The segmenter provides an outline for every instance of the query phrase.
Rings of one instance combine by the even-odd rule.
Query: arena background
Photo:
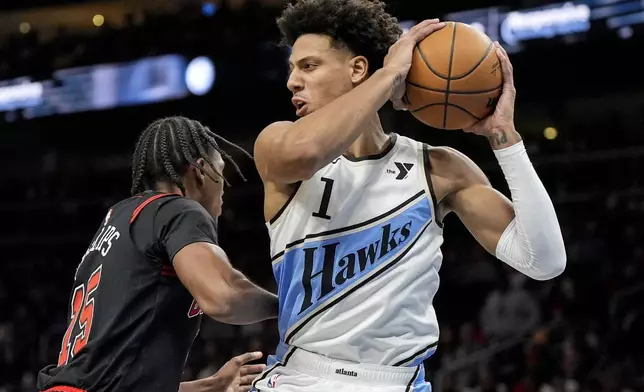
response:
[[[388,3],[405,28],[429,16],[473,24],[509,48],[518,91],[516,121],[537,170],[554,201],[567,244],[568,265],[564,275],[546,283],[523,279],[478,246],[455,216],[447,217],[441,285],[435,304],[442,330],[438,352],[426,362],[427,376],[436,391],[644,391],[644,365],[642,333],[644,326],[644,249],[643,245],[644,171],[644,3],[638,0],[587,0],[563,4],[526,0],[445,1],[397,0]],[[126,0],[105,2],[48,0],[0,1],[0,168],[2,201],[0,205],[0,391],[34,391],[36,370],[55,361],[66,324],[67,303],[75,269],[108,206],[129,195],[130,157],[138,133],[155,118],[178,114],[194,117],[250,151],[258,132],[270,122],[295,117],[285,85],[287,51],[277,46],[278,34],[274,21],[285,1],[223,0],[217,3],[171,0]],[[238,157],[248,182],[244,183],[231,172],[232,187],[226,190],[226,206],[221,221],[221,243],[237,267],[265,287],[276,290],[268,261],[268,239],[262,216],[262,187],[251,161]],[[277,339],[275,322],[239,328],[205,320],[184,372],[186,380],[211,374],[232,355],[249,349],[272,353]],[[387,104],[381,114],[386,128],[431,144],[456,147],[480,164],[496,187],[507,194],[507,186],[485,139],[455,131],[440,131],[425,127],[406,113],[396,113]]]

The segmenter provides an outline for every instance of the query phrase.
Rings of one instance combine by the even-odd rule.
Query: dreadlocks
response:
[[[179,116],[175,116],[157,120],[147,127],[142,133],[138,141],[133,155],[132,170],[132,185],[131,192],[133,196],[147,189],[153,189],[157,181],[169,181],[175,184],[184,194],[183,176],[190,165],[198,167],[197,159],[203,158],[217,175],[229,185],[223,174],[217,171],[209,156],[209,151],[215,150],[227,161],[232,164],[236,171],[245,182],[246,180],[236,162],[219,145],[218,141],[235,148],[252,159],[251,155],[241,147],[214,133],[197,121]],[[210,178],[216,181],[210,174],[205,172]]]

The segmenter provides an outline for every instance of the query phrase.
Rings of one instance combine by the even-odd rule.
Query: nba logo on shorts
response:
[[[272,375],[268,380],[267,385],[269,388],[274,388],[276,387],[276,383],[277,379],[279,376],[279,374],[274,374],[276,375]]]

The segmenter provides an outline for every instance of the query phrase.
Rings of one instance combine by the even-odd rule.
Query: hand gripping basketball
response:
[[[494,42],[496,53],[501,65],[503,80],[502,92],[496,105],[495,109],[491,114],[464,131],[469,133],[473,133],[485,136],[489,138],[497,132],[501,132],[514,131],[514,113],[516,93],[513,77],[513,68],[508,55],[504,48],[498,42]]]
[[[446,25],[438,19],[428,19],[412,27],[408,32],[403,34],[389,49],[388,53],[384,60],[384,68],[392,71],[395,75],[390,99],[393,105],[396,110],[406,110],[406,106],[403,101],[406,85],[406,78],[412,63],[413,50],[418,43],[430,34],[443,28]]]

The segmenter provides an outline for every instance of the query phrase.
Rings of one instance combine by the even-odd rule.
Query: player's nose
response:
[[[287,87],[290,91],[295,93],[301,91],[303,88],[303,84],[301,79],[296,71],[293,71],[289,76],[287,83]]]

